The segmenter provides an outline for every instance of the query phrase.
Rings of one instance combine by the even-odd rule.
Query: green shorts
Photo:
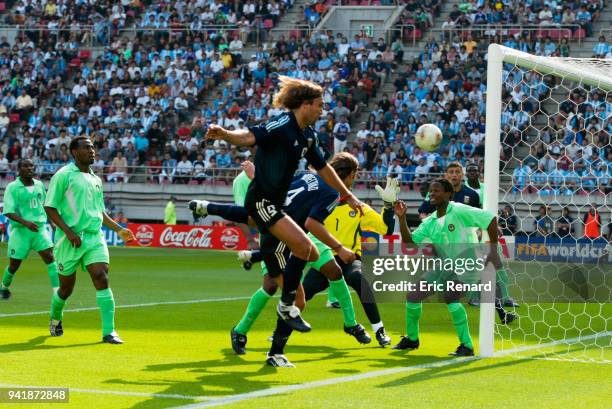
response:
[[[84,272],[88,265],[96,263],[109,263],[109,254],[105,238],[102,231],[93,233],[87,232],[81,232],[79,235],[82,242],[80,248],[75,248],[62,232],[58,230],[54,249],[54,253],[58,266],[59,274],[66,276],[71,275],[76,272],[76,268],[80,266]]]
[[[334,260],[334,256],[332,250],[318,239],[310,233],[306,234],[310,240],[314,243],[319,253],[319,257],[317,261],[307,263],[305,271],[308,271],[308,269],[312,268],[318,271],[327,263],[332,260]],[[268,272],[264,262],[261,263],[262,269],[262,275],[264,275]]]
[[[8,255],[10,259],[24,260],[28,255],[31,249],[32,250],[39,252],[53,247],[53,243],[45,225],[39,225],[39,232],[33,232],[27,228],[23,227],[10,228],[10,235],[8,243]]]

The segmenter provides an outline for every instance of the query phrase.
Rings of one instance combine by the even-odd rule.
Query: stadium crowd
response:
[[[347,150],[357,156],[369,179],[377,181],[391,174],[401,178],[407,188],[417,189],[422,181],[443,171],[450,161],[483,163],[486,91],[486,49],[490,38],[476,30],[464,37],[458,30],[449,42],[431,37],[418,57],[403,64],[402,40],[356,35],[350,38],[327,31],[309,37],[299,30],[270,34],[254,53],[244,55],[244,49],[258,40],[259,27],[272,27],[292,3],[247,1],[242,4],[193,1],[176,2],[124,2],[106,9],[106,2],[79,5],[51,0],[47,2],[17,2],[10,18],[27,15],[24,27],[60,19],[60,28],[88,22],[99,14],[103,21],[115,26],[101,55],[93,59],[69,30],[21,31],[13,43],[0,38],[0,177],[13,174],[15,161],[26,156],[35,160],[39,176],[46,178],[69,159],[67,142],[80,133],[92,137],[98,150],[95,168],[111,182],[124,182],[144,164],[150,181],[164,183],[203,183],[220,176],[229,176],[252,151],[202,142],[207,125],[214,122],[235,129],[257,123],[279,113],[270,104],[280,74],[315,81],[325,87],[324,112],[316,127],[323,145],[331,152]],[[586,193],[597,188],[609,193],[610,143],[612,96],[573,92],[548,119],[549,126],[542,130],[540,141],[534,144],[530,119],[543,110],[542,102],[550,95],[553,78],[507,66],[504,72],[504,110],[502,116],[503,160],[508,160],[520,146],[530,146],[529,154],[513,171],[514,190],[555,194]],[[512,21],[519,17],[513,1],[497,3],[474,2],[461,5],[450,17],[459,26],[479,23],[483,12],[488,23]],[[507,46],[542,55],[561,55],[567,42],[520,33],[498,40]],[[427,29],[439,9],[438,1],[420,2],[409,0],[401,21]],[[435,123],[445,134],[442,148],[432,154],[415,147],[413,135],[420,123]],[[323,17],[328,2],[309,2],[303,13],[304,22],[313,22],[313,12]],[[543,1],[530,6],[539,25],[546,7],[557,9],[557,2]],[[593,50],[595,56],[610,55],[610,45],[603,37]],[[119,29],[131,26],[139,28],[135,36],[118,36]],[[394,73],[393,94],[379,91]],[[600,2],[590,1],[585,6],[595,18]],[[577,2],[562,2],[562,8],[581,10]],[[370,114],[364,123],[354,123],[366,108]],[[229,28],[202,29],[211,24],[224,25]],[[210,92],[222,83],[223,88],[208,99]]]

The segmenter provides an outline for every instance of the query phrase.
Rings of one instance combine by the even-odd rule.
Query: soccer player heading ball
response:
[[[305,157],[325,182],[340,193],[341,197],[351,208],[361,210],[362,204],[342,182],[333,169],[323,160],[318,144],[318,138],[312,127],[322,113],[322,102],[323,89],[315,83],[280,76],[280,90],[274,95],[273,104],[276,108],[283,108],[288,111],[270,119],[264,124],[244,130],[229,131],[214,124],[209,127],[206,138],[210,140],[224,140],[231,144],[241,146],[257,146],[255,157],[255,178],[249,187],[245,201],[245,207],[263,235],[268,233],[285,244],[292,251],[283,274],[284,284],[281,299],[277,308],[277,313],[291,328],[305,333],[311,329],[310,325],[301,318],[299,309],[294,305],[296,291],[301,279],[302,272],[307,262],[316,261],[319,257],[316,247],[301,228],[288,216],[282,210],[293,176],[301,159]],[[271,240],[266,240],[261,249],[264,261],[271,262],[278,246]]]

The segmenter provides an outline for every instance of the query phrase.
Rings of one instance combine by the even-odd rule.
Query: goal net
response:
[[[480,332],[480,352],[483,356],[527,354],[533,358],[612,363],[612,306],[610,298],[612,283],[608,239],[612,231],[612,143],[612,60],[540,57],[493,44],[488,51],[485,159],[485,209],[499,214],[499,223],[507,242],[506,268],[508,275],[506,297],[521,305],[515,310],[519,318],[507,326],[496,321],[493,303],[481,303]]]

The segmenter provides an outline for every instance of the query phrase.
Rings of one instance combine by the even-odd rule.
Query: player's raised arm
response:
[[[332,236],[321,222],[311,217],[308,217],[305,223],[306,229],[322,242],[336,252],[342,261],[347,264],[352,263],[355,259],[355,253],[342,245],[342,243]]]
[[[344,184],[335,171],[328,163],[326,165],[317,171],[317,172],[326,183],[340,193],[340,201],[344,201],[352,208],[360,211],[361,215],[363,215],[363,206],[362,202],[357,199],[352,193]]]
[[[250,131],[248,129],[231,131],[227,130],[220,126],[215,124],[211,124],[208,129],[205,139],[208,140],[222,140],[227,142],[233,145],[240,146],[252,146],[256,143],[256,139],[254,134]]]
[[[400,226],[400,230],[402,242],[406,244],[415,244],[409,229],[406,218],[407,208],[406,204],[402,201],[397,201],[394,205],[394,211],[398,218]]]

